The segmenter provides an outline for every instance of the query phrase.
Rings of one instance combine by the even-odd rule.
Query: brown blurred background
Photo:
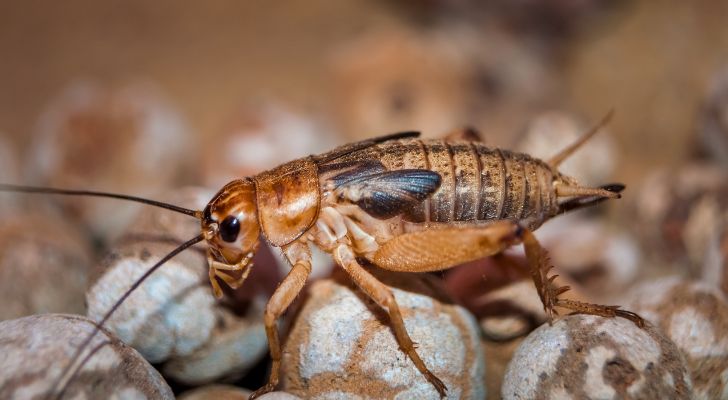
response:
[[[623,172],[640,172],[656,164],[672,164],[686,157],[698,126],[697,114],[713,77],[728,59],[728,3],[719,1],[617,2],[586,0],[543,2],[532,0],[518,2],[492,1],[483,6],[467,0],[394,1],[341,1],[322,0],[173,2],[117,1],[102,2],[77,0],[64,2],[32,1],[0,3],[0,129],[23,149],[29,145],[39,113],[66,85],[79,78],[114,84],[140,79],[157,83],[169,101],[181,111],[195,134],[207,141],[219,136],[242,102],[271,97],[337,122],[334,92],[344,84],[332,78],[332,58],[362,36],[405,29],[416,33],[442,31],[446,41],[451,32],[464,28],[477,57],[488,58],[493,51],[512,62],[503,68],[518,70],[536,64],[541,87],[534,94],[521,87],[511,90],[530,99],[513,99],[509,82],[485,83],[496,86],[495,93],[513,103],[530,102],[527,106],[490,107],[484,102],[480,113],[470,112],[459,124],[473,124],[488,132],[489,120],[472,116],[512,112],[506,124],[502,115],[494,115],[499,130],[516,134],[540,111],[555,108],[573,112],[589,124],[614,107],[618,114],[609,129],[619,143],[622,164],[617,173],[622,180],[636,180]],[[343,136],[335,141],[342,142],[362,133],[339,120],[332,129]],[[463,42],[455,39],[447,45],[457,49]],[[428,131],[428,126],[409,126],[413,129]],[[383,134],[387,131],[372,131],[370,135]],[[386,44],[386,33],[379,40]]]
[[[584,300],[620,305],[629,286],[671,273],[718,284],[728,294],[728,16],[727,1],[525,0],[406,0],[152,1],[0,1],[0,182],[101,190],[162,199],[186,207],[201,207],[178,189],[191,184],[207,188],[191,190],[205,199],[229,179],[249,175],[306,154],[317,153],[348,141],[405,130],[418,130],[430,138],[467,125],[479,129],[489,145],[510,148],[544,158],[552,156],[614,108],[616,115],[607,127],[561,167],[587,185],[626,182],[624,199],[550,221],[537,234],[565,279]],[[1,319],[42,312],[83,312],[82,300],[91,267],[126,239],[139,206],[97,199],[3,194],[0,198],[0,289]],[[502,310],[524,310],[525,328],[534,328],[546,318],[530,283],[528,293],[500,291],[512,307],[503,308],[496,292],[528,276],[514,276],[502,261],[483,260],[444,276],[450,291],[477,316],[485,330],[499,324]],[[283,260],[270,274],[245,287],[272,289],[289,266]],[[488,361],[489,392],[497,393],[509,353],[500,369]],[[263,360],[242,386],[260,387],[267,367]],[[328,276],[331,260],[317,256],[314,278]],[[261,265],[272,265],[275,252],[261,252]],[[516,303],[536,298],[534,311]],[[495,325],[487,325],[495,309]]]

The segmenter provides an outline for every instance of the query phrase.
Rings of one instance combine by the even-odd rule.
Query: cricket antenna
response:
[[[576,141],[566,148],[564,149],[547,161],[547,164],[555,170],[559,165],[576,151],[580,147],[590,139],[602,128],[610,121],[614,114],[614,109],[611,109],[602,119],[602,120]]]
[[[85,349],[112,315],[131,294],[135,290],[153,273],[168,261],[188,248],[204,240],[204,235],[200,234],[177,247],[161,259],[153,266],[146,271],[141,277],[137,279],[127,291],[116,302],[96,325],[93,330],[77,349],[68,365],[56,380],[51,388],[50,395],[53,396],[57,388],[65,378],[63,377],[69,376],[65,383],[54,397],[60,399],[76,374],[82,368],[85,363],[81,362],[79,366],[74,369],[74,366]]]
[[[0,184],[0,192],[40,193],[44,194],[69,195],[103,197],[131,201],[154,206],[192,216],[198,219],[202,219],[202,212],[188,209],[174,205],[162,202],[133,196],[111,193],[82,190],[70,190],[45,187],[38,187],[4,184]]]

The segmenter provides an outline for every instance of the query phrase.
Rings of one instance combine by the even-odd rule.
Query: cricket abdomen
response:
[[[437,191],[417,206],[406,211],[402,216],[405,221],[414,223],[433,222],[459,222],[507,219],[521,221],[531,229],[535,229],[544,221],[555,214],[557,207],[551,182],[553,178],[551,170],[544,162],[524,154],[489,148],[478,142],[449,142],[442,140],[424,140],[415,139],[389,142],[377,145],[372,154],[389,170],[410,169],[424,169],[436,172],[441,176],[441,184]]]

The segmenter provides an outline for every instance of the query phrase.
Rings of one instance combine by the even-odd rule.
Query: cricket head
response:
[[[241,263],[247,267],[252,266],[251,260],[259,244],[260,227],[258,222],[255,189],[255,185],[251,179],[246,178],[232,181],[224,186],[207,205],[202,213],[201,224],[202,233],[213,255],[217,260],[226,264],[236,264]]]

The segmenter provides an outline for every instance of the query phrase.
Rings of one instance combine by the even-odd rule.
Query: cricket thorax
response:
[[[313,160],[305,158],[287,163],[271,170],[262,173],[254,177],[259,222],[263,233],[268,241],[273,245],[279,247],[291,243],[306,232],[315,222],[321,206],[321,200],[317,167]]]

